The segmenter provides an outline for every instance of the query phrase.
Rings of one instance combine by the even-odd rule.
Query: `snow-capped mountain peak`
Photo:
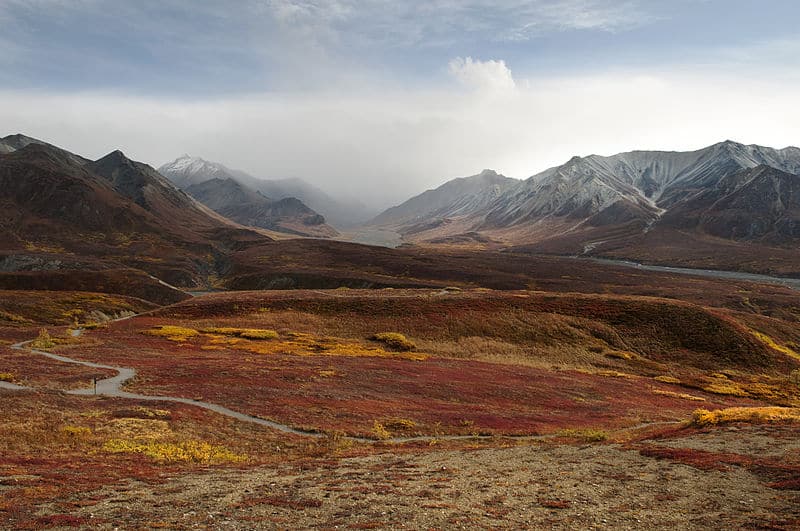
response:
[[[215,178],[223,179],[234,178],[233,172],[221,164],[208,161],[199,157],[195,157],[185,154],[171,162],[163,165],[158,170],[161,174],[166,176],[176,184],[179,188],[183,188]]]

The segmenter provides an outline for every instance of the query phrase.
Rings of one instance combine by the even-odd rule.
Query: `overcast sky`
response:
[[[238,0],[0,0],[0,136],[21,131],[95,159],[118,147],[134,158],[157,166],[186,152],[267,178],[300,177],[334,193],[355,195],[382,203],[396,202],[455,177],[474,174],[487,167],[521,179],[577,155],[608,154],[634,149],[693,149],[726,139],[779,147],[800,144],[800,4],[795,0]]]

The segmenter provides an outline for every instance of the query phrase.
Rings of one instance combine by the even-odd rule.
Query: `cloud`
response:
[[[781,147],[798,143],[796,124],[800,122],[795,86],[763,79],[751,80],[724,73],[716,76],[680,71],[648,73],[618,71],[600,75],[531,79],[530,87],[518,82],[513,98],[487,98],[480,92],[436,89],[268,94],[189,101],[123,97],[115,94],[87,93],[66,95],[0,91],[0,120],[7,134],[18,131],[47,140],[94,159],[119,148],[132,157],[157,166],[187,152],[268,178],[301,177],[337,194],[353,195],[385,207],[457,176],[472,175],[487,167],[521,179],[569,159],[572,155],[609,154],[636,149],[686,150],[699,148],[727,138],[744,142]]]
[[[234,6],[219,0],[0,0],[0,35],[17,44],[17,67],[0,72],[0,83],[7,86],[52,87],[67,89],[121,89],[131,92],[174,93],[178,90],[193,93],[223,93],[281,89],[316,88],[350,80],[359,83],[376,69],[395,74],[399,80],[414,74],[422,79],[435,73],[433,55],[442,61],[478,47],[529,41],[553,32],[578,31],[617,32],[647,23],[654,17],[641,0],[447,0],[242,0]]]
[[[448,68],[450,73],[463,84],[477,89],[492,92],[503,92],[515,89],[516,85],[511,72],[503,60],[489,60],[485,61],[475,60],[471,57],[456,57],[449,62]]]
[[[394,202],[456,176],[471,175],[487,167],[521,178],[580,154],[617,152],[635,148],[692,149],[727,138],[776,146],[797,143],[798,46],[793,25],[789,37],[776,31],[768,42],[757,29],[742,37],[750,24],[718,22],[718,0],[695,18],[702,5],[693,0],[677,0],[669,5],[651,0],[243,0],[234,8],[224,1],[201,0],[0,0],[0,120],[5,134],[21,131],[94,158],[119,147],[133,157],[158,166],[187,151],[267,178],[302,177],[332,191],[342,191],[380,202]],[[626,31],[658,20],[665,10],[679,12],[670,23],[654,24],[651,31]],[[797,17],[768,12],[789,22]]]

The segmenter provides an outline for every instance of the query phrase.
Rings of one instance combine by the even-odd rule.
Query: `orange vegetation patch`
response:
[[[191,339],[197,339],[192,345],[199,344],[200,350],[216,350],[224,348],[246,351],[257,354],[280,354],[306,356],[320,355],[354,357],[392,357],[420,361],[428,358],[425,354],[403,352],[399,353],[390,351],[360,342],[338,338],[295,332],[287,332],[281,336],[273,330],[226,327],[213,327],[197,330],[182,326],[162,325],[143,331],[147,335],[161,337],[174,342],[183,343]],[[400,334],[390,334],[391,338],[382,333],[380,341],[386,343],[395,350],[405,351],[412,350],[413,344]]]
[[[704,409],[699,409],[694,412],[692,418],[692,423],[696,426],[703,426],[732,423],[736,422],[759,423],[786,421],[800,421],[800,408],[772,407],[735,407],[711,411]]]

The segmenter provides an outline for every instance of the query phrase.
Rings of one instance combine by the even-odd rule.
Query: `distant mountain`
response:
[[[347,227],[366,220],[375,213],[364,205],[354,201],[347,201],[336,199],[301,179],[296,178],[273,180],[259,179],[242,171],[231,169],[219,163],[207,161],[201,158],[185,155],[172,162],[159,167],[159,172],[168,178],[180,188],[184,189],[194,184],[198,184],[213,179],[233,179],[273,200],[280,200],[293,197],[298,199],[310,208],[323,216],[327,222],[337,227]]]
[[[519,183],[519,181],[501,175],[492,170],[484,170],[479,174],[469,177],[454,179],[435,189],[427,191],[383,212],[371,221],[371,225],[388,226],[386,225],[407,226],[424,222],[430,222],[436,219],[451,218],[457,216],[469,216],[482,211],[495,201],[501,195]]]
[[[561,166],[551,168],[524,181],[509,182],[501,193],[490,187],[476,197],[470,195],[465,208],[457,179],[380,214],[372,223],[379,226],[394,226],[410,242],[498,242],[540,252],[597,255],[702,265],[736,264],[736,253],[752,254],[752,269],[768,269],[765,250],[755,251],[764,246],[782,248],[772,258],[800,267],[800,253],[792,253],[800,241],[796,218],[800,203],[796,194],[800,170],[800,148],[776,149],[725,141],[693,152],[634,151],[606,157],[595,155],[573,158]],[[701,260],[704,248],[713,259]]]
[[[188,155],[183,155],[172,162],[165,164],[158,168],[159,173],[166,177],[175,184],[178,188],[185,189],[190,186],[202,183],[212,179],[235,179],[237,171],[229,169],[221,164],[207,161],[198,157],[192,157]]]
[[[697,191],[715,187],[722,178],[729,174],[763,164],[792,173],[800,173],[800,150],[793,148],[778,150],[757,146],[748,146],[727,141],[697,151],[685,152],[637,151],[606,157],[597,156],[575,157],[565,164],[533,176],[497,200],[485,214],[484,228],[509,227],[551,216],[556,218],[587,219],[590,225],[606,225],[638,219],[646,223],[658,219],[664,211]],[[596,216],[607,209],[614,209],[605,215]]]
[[[252,190],[232,178],[216,178],[188,186],[185,191],[199,201],[222,215],[243,225],[268,229],[291,234],[326,238],[338,235],[336,231],[325,223],[325,218],[309,208],[296,198],[290,197],[275,201],[258,192]]]
[[[295,197],[278,194],[271,195],[254,187],[273,182],[258,180],[242,172],[230,169],[221,164],[185,155],[170,163],[162,166],[158,171],[203,204],[221,214],[244,225],[268,229],[295,235],[326,238],[335,236],[339,233],[327,224],[325,217],[317,213]]]

